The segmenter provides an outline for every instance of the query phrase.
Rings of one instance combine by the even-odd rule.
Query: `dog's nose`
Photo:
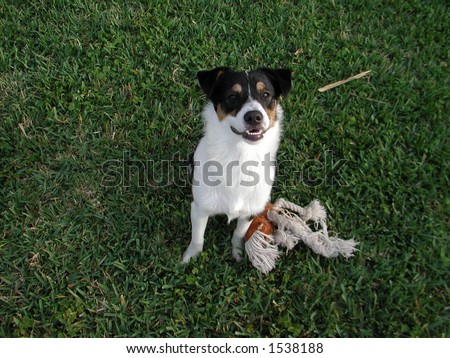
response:
[[[253,110],[255,111],[250,111],[245,114],[244,117],[244,121],[248,124],[252,125],[256,125],[261,123],[263,119],[263,116],[261,112],[259,111]]]

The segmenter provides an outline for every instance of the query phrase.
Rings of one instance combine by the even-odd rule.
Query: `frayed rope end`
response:
[[[275,262],[279,255],[278,249],[277,245],[273,245],[273,236],[265,234],[259,231],[255,231],[253,235],[245,243],[245,249],[250,261],[251,261],[253,266],[263,273],[266,274],[270,272],[275,266]]]

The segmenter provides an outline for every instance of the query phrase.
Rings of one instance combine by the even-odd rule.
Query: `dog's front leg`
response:
[[[232,238],[232,255],[236,261],[241,262],[242,258],[244,246],[244,237],[250,225],[251,221],[248,217],[240,217],[237,222],[237,225]]]
[[[191,241],[189,245],[183,255],[182,262],[187,264],[191,258],[195,258],[202,252],[203,248],[204,238],[204,234],[206,227],[209,215],[200,209],[194,200],[191,204],[191,214],[192,236]]]

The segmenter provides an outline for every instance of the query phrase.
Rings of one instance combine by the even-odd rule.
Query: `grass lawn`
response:
[[[448,65],[449,23],[447,1],[318,1],[113,1],[0,1],[0,337],[237,337],[449,337],[448,177],[449,151],[449,76]],[[231,258],[231,234],[235,224],[227,225],[225,217],[214,217],[207,228],[205,251],[198,260],[183,267],[180,256],[190,240],[189,212],[191,197],[183,165],[201,137],[202,123],[200,112],[206,101],[196,81],[196,71],[225,65],[241,70],[265,66],[293,69],[293,91],[284,103],[286,117],[273,198],[282,197],[304,206],[317,197],[329,210],[329,226],[343,237],[359,240],[359,251],[353,259],[325,259],[301,245],[278,261],[277,268],[265,277],[254,269],[247,259],[237,265]],[[370,69],[370,75],[322,93],[317,88]]]

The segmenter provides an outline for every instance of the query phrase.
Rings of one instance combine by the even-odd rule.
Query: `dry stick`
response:
[[[318,89],[319,92],[323,92],[338,86],[348,82],[352,80],[360,78],[366,75],[372,71],[370,70],[363,72],[348,78],[331,84],[325,86]]]

